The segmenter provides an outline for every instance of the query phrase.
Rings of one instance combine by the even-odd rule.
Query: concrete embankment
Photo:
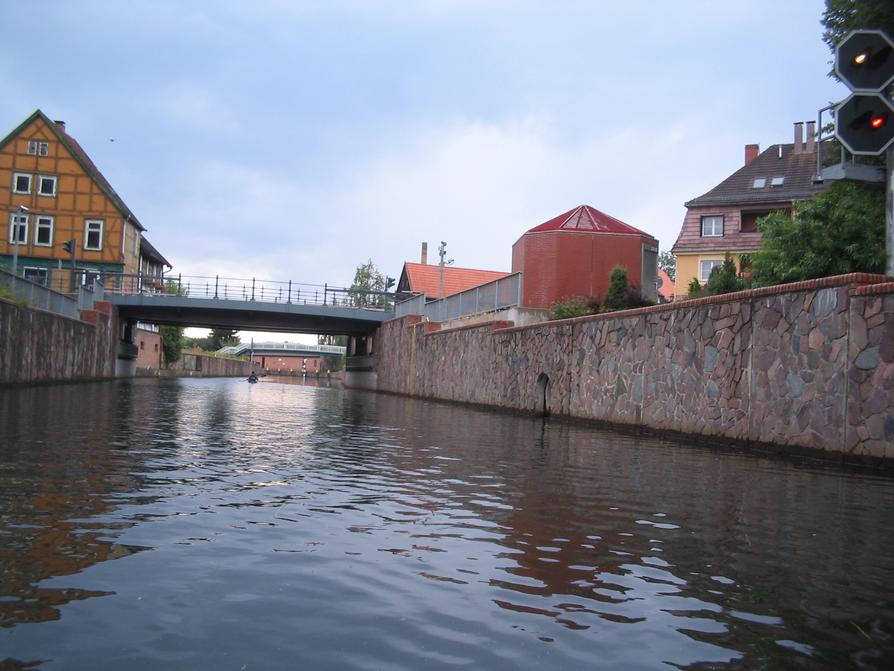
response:
[[[246,377],[252,372],[252,365],[247,361],[215,357],[210,355],[190,354],[183,354],[179,360],[168,365],[165,370],[160,371],[161,375],[169,374],[177,376],[224,377]]]
[[[894,284],[879,275],[854,274],[640,309],[521,327],[506,322],[447,329],[412,316],[385,322],[378,337],[375,361],[378,390],[425,397],[560,415],[749,442],[813,450],[871,460],[894,459]]]
[[[82,320],[73,319],[42,310],[25,307],[5,299],[0,299],[0,384],[53,382],[58,381],[106,379],[114,377],[117,354],[117,329],[111,305],[106,302],[97,302],[96,309],[81,311]]]

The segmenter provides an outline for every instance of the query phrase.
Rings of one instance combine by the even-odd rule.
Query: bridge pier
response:
[[[130,377],[136,377],[138,347],[135,342],[136,320],[122,320],[120,323],[120,338],[117,344],[116,352],[115,373],[115,378]]]
[[[349,335],[348,340],[346,356],[344,383],[345,387],[373,390],[377,390],[377,376],[374,365],[374,353],[373,349],[376,332],[370,333]]]

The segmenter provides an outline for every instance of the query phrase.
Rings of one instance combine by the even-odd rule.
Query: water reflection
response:
[[[891,532],[884,524],[894,498],[891,480],[824,467],[595,430],[591,427],[326,387],[279,383],[268,378],[256,386],[229,380],[158,380],[0,391],[0,424],[3,428],[0,568],[4,571],[0,606],[9,654],[19,659],[51,659],[46,668],[224,668],[333,667],[344,668],[625,668],[889,668],[892,658]],[[62,636],[48,637],[40,622],[52,619]]]

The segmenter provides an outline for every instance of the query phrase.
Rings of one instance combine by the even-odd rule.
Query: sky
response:
[[[436,262],[440,240],[457,267],[510,271],[512,244],[528,229],[585,203],[657,237],[661,250],[670,250],[682,225],[685,202],[711,189],[743,164],[745,144],[792,142],[793,122],[815,119],[819,108],[846,96],[847,89],[827,76],[832,58],[821,38],[822,0],[748,0],[660,2],[429,0],[415,2],[259,0],[210,2],[33,0],[3,3],[6,38],[0,50],[0,133],[11,131],[37,108],[66,126],[146,228],[146,237],[172,264],[174,274],[263,279],[350,286],[357,266],[371,259],[383,274],[398,278],[404,261],[419,261],[421,242],[428,241],[430,262]]]

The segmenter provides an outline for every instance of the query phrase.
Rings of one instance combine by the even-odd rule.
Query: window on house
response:
[[[28,215],[12,213],[10,220],[9,235],[8,239],[10,243],[26,244],[27,240]]]
[[[48,143],[34,140],[29,140],[28,143],[27,153],[31,155],[48,156]]]
[[[35,245],[42,246],[52,246],[54,217],[43,215],[36,216],[35,231]]]
[[[766,185],[766,177],[761,177],[759,178],[755,178],[753,182],[753,189],[764,188]]]
[[[700,268],[700,282],[704,284],[708,281],[711,272],[714,267],[717,267],[723,265],[723,259],[719,260],[701,260],[699,264]]]
[[[28,194],[31,190],[31,185],[32,175],[23,173],[14,173],[13,180],[13,192],[16,193]]]
[[[774,187],[778,187],[783,185],[784,183],[785,177],[783,176],[776,176],[771,179],[771,186]]]
[[[721,215],[715,215],[713,216],[703,216],[701,219],[703,237],[716,237],[723,236],[724,232],[724,217]]]
[[[102,249],[102,244],[103,220],[85,220],[85,230],[84,249],[89,250],[98,251]]]
[[[39,175],[38,179],[39,181],[38,194],[44,196],[56,196],[56,188],[57,180],[56,176]]]
[[[24,279],[46,286],[48,283],[48,271],[46,268],[32,267],[25,267],[23,275]]]

